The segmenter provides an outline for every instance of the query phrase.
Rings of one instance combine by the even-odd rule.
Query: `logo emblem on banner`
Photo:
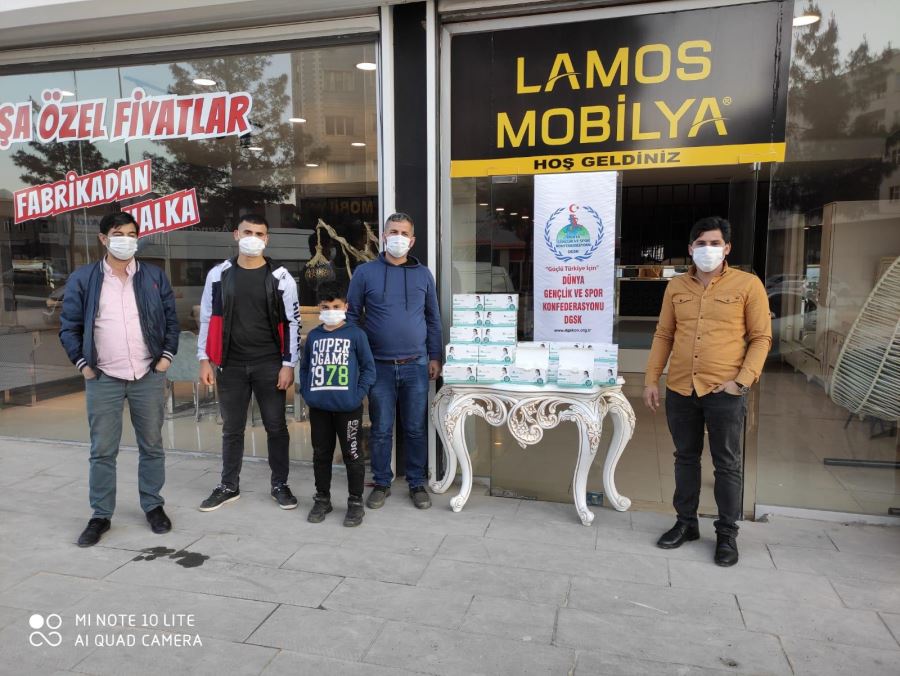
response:
[[[560,207],[551,214],[544,227],[544,241],[549,251],[561,262],[584,261],[590,259],[600,246],[603,240],[604,230],[603,222],[597,211],[589,205],[571,204],[567,207]],[[591,236],[591,226],[596,228],[596,238]],[[578,213],[587,213],[587,217]]]

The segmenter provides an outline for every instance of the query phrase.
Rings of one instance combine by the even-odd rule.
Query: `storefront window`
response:
[[[68,275],[77,267],[98,259],[102,252],[96,234],[100,218],[111,210],[191,191],[196,197],[196,212],[149,212],[157,230],[142,236],[138,258],[164,268],[173,284],[182,331],[195,333],[201,293],[208,269],[235,252],[232,231],[243,213],[260,213],[270,222],[270,255],[288,268],[299,282],[302,305],[314,305],[314,295],[303,274],[306,263],[315,252],[315,229],[320,218],[351,245],[364,249],[368,230],[377,232],[378,136],[376,125],[376,72],[357,68],[357,64],[375,62],[375,43],[295,49],[290,51],[193,57],[182,60],[0,77],[1,103],[29,107],[33,116],[33,140],[21,139],[0,123],[0,199],[0,387],[6,407],[0,413],[5,433],[86,440],[81,381],[58,342],[59,312]],[[54,198],[54,213],[29,211],[29,202],[15,197],[22,190],[106,170],[137,166],[149,162],[150,187],[126,199],[105,199],[103,204],[73,209]],[[40,140],[38,133],[45,92],[52,92],[61,108],[69,103],[103,102],[105,115],[81,105],[70,135],[89,140],[68,140],[66,130],[53,140]],[[329,243],[325,234],[324,249],[334,276],[345,281],[357,261]],[[168,441],[179,447],[202,450],[207,443],[196,431],[178,442],[176,431]],[[131,99],[144,124],[128,125],[137,113],[117,113],[116,100]],[[210,101],[218,96],[229,102],[217,112]],[[65,410],[65,416],[47,416],[50,410]],[[241,112],[248,101],[253,101],[243,121]],[[13,409],[14,404],[35,404],[29,409]],[[208,442],[213,445],[218,430],[211,429]],[[189,348],[178,357],[194,359]]]
[[[759,461],[757,504],[885,515],[900,505],[900,472],[898,468],[897,395],[900,379],[897,362],[900,297],[877,297],[876,287],[900,273],[894,263],[900,255],[900,204],[896,199],[900,177],[900,52],[891,44],[897,44],[900,10],[894,4],[867,0],[826,0],[803,7],[799,2],[795,13],[820,16],[821,21],[794,30],[788,101],[786,161],[772,168],[766,282],[773,318],[774,348],[761,385],[758,451]],[[875,400],[884,387],[894,392],[882,406]]]

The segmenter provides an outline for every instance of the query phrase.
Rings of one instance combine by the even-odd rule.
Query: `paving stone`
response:
[[[738,600],[747,628],[752,631],[768,632],[774,634],[841,644],[881,648],[891,645],[892,637],[876,613],[872,611],[802,606],[794,602],[738,595]]]
[[[683,664],[715,669],[726,667],[737,673],[791,675],[791,670],[775,636],[734,629],[701,627],[675,620],[631,617],[626,621],[619,615],[586,612],[578,609],[561,608],[557,624],[556,643],[583,649],[604,648],[610,652],[634,658]]]
[[[879,614],[895,640],[898,644],[898,648],[900,648],[900,614],[881,612]],[[882,645],[878,647],[889,647],[889,645]]]
[[[257,676],[276,654],[277,650],[266,647],[201,637],[202,646],[191,645],[179,648],[154,646],[144,647],[139,639],[135,647],[114,647],[98,648],[76,666],[78,671],[101,676],[121,676],[124,672],[131,676],[156,676],[160,674],[194,676],[221,676],[224,668],[230,676]]]
[[[613,654],[582,651],[578,654],[575,676],[593,676],[609,674],[618,674],[632,676],[727,676],[735,672],[730,669],[711,669],[690,665],[634,659],[629,657]]]
[[[437,558],[503,566],[510,569],[523,569],[538,570],[567,575],[587,576],[652,584],[669,585],[667,560],[663,557],[626,553],[593,551],[584,549],[550,545],[542,543],[492,538],[476,538],[451,535],[446,538],[438,552]]]
[[[419,587],[464,591],[469,594],[497,596],[538,603],[561,605],[565,600],[569,585],[569,580],[567,576],[549,572],[519,569],[508,566],[488,565],[480,563],[462,562],[443,559],[433,559],[419,581]]]
[[[806,639],[784,637],[781,642],[790,661],[796,676],[845,676],[849,674],[864,676],[897,676],[900,660],[900,651],[847,646]]]
[[[335,589],[323,603],[323,607],[351,614],[358,614],[431,626],[455,628],[459,626],[472,600],[472,593],[453,589],[438,590],[366,580],[347,578]]]
[[[588,549],[595,549],[596,529],[585,527],[579,523],[544,522],[527,519],[512,519],[494,518],[487,530],[485,537],[510,540],[523,540],[529,542],[540,542],[547,545],[558,545]]]
[[[889,584],[881,583],[873,585],[872,581],[832,577],[830,579],[834,588],[846,606],[850,608],[877,610],[895,613],[900,613],[900,584]]]
[[[367,579],[411,585],[417,582],[428,564],[428,558],[388,553],[381,551],[362,551],[352,548],[321,544],[309,544],[303,546],[284,563],[282,567],[288,569],[309,571],[341,576]]]
[[[83,599],[98,587],[98,582],[94,579],[40,572],[0,593],[0,605],[17,608],[56,613]]]
[[[388,666],[412,666],[426,673],[444,676],[521,676],[569,673],[574,665],[574,650],[508,640],[491,636],[480,636],[459,632],[451,632],[402,623],[391,622],[387,624],[366,655],[363,661]]]
[[[556,606],[532,603],[512,599],[487,596],[475,596],[460,627],[461,631],[482,635],[491,635],[528,642],[550,644],[556,619]]]
[[[384,623],[381,619],[347,614],[331,610],[306,608],[282,605],[247,639],[247,643],[272,647],[342,659],[359,660],[369,647]]]
[[[698,589],[678,589],[618,581],[606,581],[593,578],[575,577],[572,581],[572,586],[569,593],[567,607],[594,612],[652,618],[664,618],[692,623],[700,626],[746,628],[734,594]]]
[[[111,581],[148,587],[157,587],[255,600],[314,607],[318,606],[337,585],[341,577],[241,564],[229,564],[216,561],[207,561],[195,567],[184,568],[166,555],[155,560],[132,561],[108,577]]]
[[[139,617],[152,614],[162,617],[167,614],[193,614],[193,628],[189,631],[199,634],[202,639],[210,638],[240,642],[246,639],[277,607],[276,603],[253,601],[222,596],[156,588],[149,594],[147,588],[104,581],[95,584],[91,592],[64,610],[69,613],[79,613],[91,616],[116,613],[133,614]],[[169,630],[177,631],[179,626],[174,626]]]
[[[900,565],[894,556],[879,556],[838,552],[825,552],[817,550],[773,545],[770,549],[776,567],[782,570],[818,574],[826,576],[868,580],[896,584],[900,584]]]
[[[669,560],[669,569],[672,587],[698,589],[791,601],[812,606],[841,607],[841,601],[827,579],[822,576],[778,570],[767,570],[756,568],[738,566],[727,568],[721,568],[712,563],[706,564],[698,562]]]
[[[261,676],[295,676],[309,674],[317,676],[407,676],[424,673],[400,668],[383,667],[367,663],[353,662],[342,659],[335,659],[314,655],[310,655],[281,649],[279,653],[263,671]]]
[[[192,551],[201,552],[212,560],[220,561],[224,563],[238,563],[277,568],[287,561],[291,556],[302,545],[292,540],[279,540],[248,535],[225,533],[214,533],[202,537],[188,547]]]

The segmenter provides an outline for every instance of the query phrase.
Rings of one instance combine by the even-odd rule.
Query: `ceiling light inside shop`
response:
[[[289,122],[297,124],[301,124],[306,123],[307,119],[300,117],[291,117],[290,119],[289,117]]]
[[[485,207],[490,205],[486,202],[480,202],[482,203],[478,203],[478,206]]]
[[[524,215],[520,217],[522,218],[520,219],[525,220],[529,220],[529,216],[525,215]]]
[[[498,212],[502,212],[506,209],[502,207],[499,207],[494,210]]]
[[[314,168],[319,166],[319,164],[315,163],[306,163],[305,166],[310,168]]]
[[[819,21],[821,17],[819,15],[811,14],[804,15],[798,16],[793,19],[793,27],[800,27],[810,25],[815,23]]]
[[[510,216],[517,216],[518,214],[518,212],[510,212]]]
[[[353,142],[350,144],[354,147],[364,147],[367,145],[363,142]]]
[[[356,64],[357,68],[364,71],[374,71],[377,67],[375,63],[369,62],[361,62]]]
[[[68,90],[59,90],[59,92],[61,96],[66,97],[74,96],[76,95],[72,92]]]
[[[247,149],[251,151],[261,151],[264,149],[260,146],[254,146],[247,146]]]
[[[193,83],[198,85],[205,86],[214,86],[217,84],[216,81],[208,78],[194,78]]]

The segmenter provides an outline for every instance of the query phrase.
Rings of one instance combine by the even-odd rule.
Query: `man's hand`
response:
[[[643,396],[643,400],[648,409],[649,409],[655,413],[658,409],[660,404],[659,395],[659,389],[657,385],[649,385],[644,387]]]
[[[96,379],[97,376],[95,371],[89,366],[85,366],[81,372],[85,380],[91,380]]]
[[[157,363],[154,370],[158,373],[165,373],[170,367],[172,362],[167,357],[163,356]]]
[[[294,369],[290,366],[282,366],[279,372],[276,387],[280,390],[286,390],[293,384],[294,378]]]
[[[428,365],[429,379],[433,381],[437,379],[440,374],[441,370],[441,364],[439,360],[430,360]]]
[[[730,380],[723,383],[716,387],[713,391],[715,393],[719,393],[723,391],[731,395],[736,396],[741,396],[742,394],[741,389],[734,380]]]
[[[215,376],[214,371],[209,361],[210,360],[201,360],[200,364],[199,375],[200,383],[210,387],[215,385]]]

